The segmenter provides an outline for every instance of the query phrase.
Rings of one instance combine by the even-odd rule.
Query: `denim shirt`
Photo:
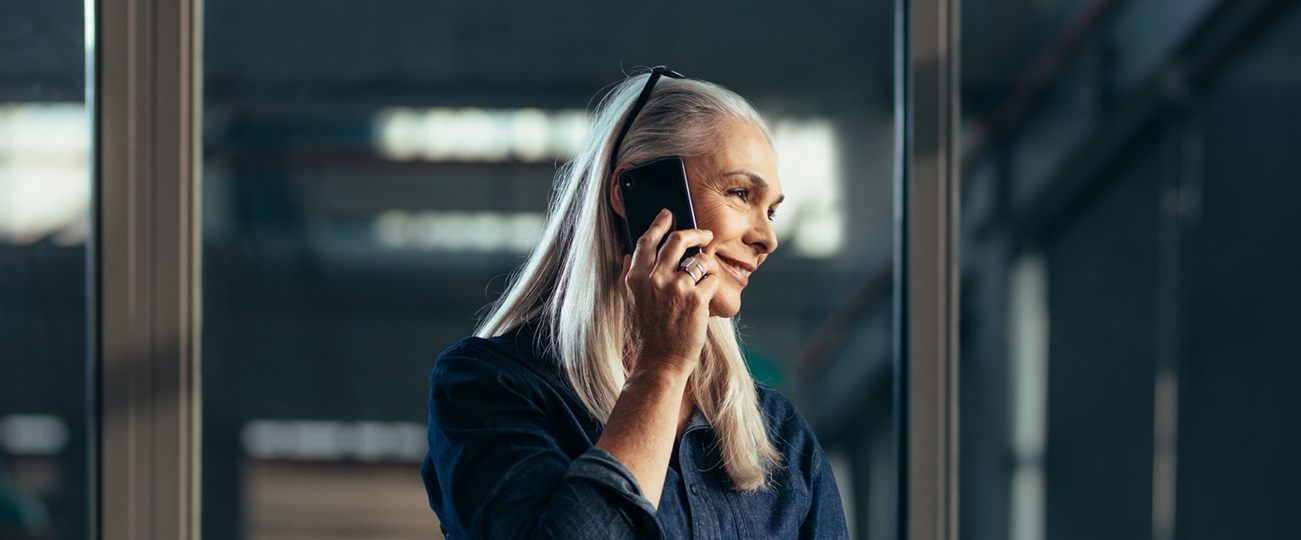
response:
[[[609,453],[593,447],[603,429],[562,380],[556,359],[540,353],[530,327],[494,339],[465,338],[441,354],[431,376],[429,451],[420,470],[431,506],[447,539],[552,538],[561,539],[672,538],[713,539],[848,538],[840,496],[829,465],[808,424],[785,397],[767,386],[757,385],[759,401],[770,435],[784,458],[769,489],[744,493],[733,490],[718,453],[714,431],[697,410],[673,451],[658,510],[647,500],[632,473]]]

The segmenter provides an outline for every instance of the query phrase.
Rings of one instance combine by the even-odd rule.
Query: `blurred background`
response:
[[[584,144],[591,112],[606,87],[637,66],[665,64],[688,75],[723,84],[753,101],[772,127],[788,198],[776,223],[784,243],[749,288],[741,321],[756,377],[810,398],[802,401],[837,457],[851,499],[870,512],[873,481],[884,502],[891,488],[888,402],[890,321],[880,316],[858,344],[832,343],[836,350],[801,357],[816,329],[866,275],[888,267],[891,245],[891,4],[844,3],[813,10],[778,1],[737,7],[689,2],[657,4],[571,2],[503,5],[389,0],[358,9],[354,1],[208,1],[205,26],[204,303],[204,533],[211,538],[428,538],[436,523],[416,472],[424,453],[429,371],[438,352],[472,332],[483,307],[498,295],[537,239],[556,168]],[[870,452],[854,455],[859,441],[877,437],[875,472]],[[863,468],[861,483],[847,481],[855,466]],[[888,288],[879,309],[888,314]]]
[[[417,474],[423,453],[429,371],[438,352],[467,334],[535,242],[555,170],[584,141],[590,111],[609,84],[637,66],[661,64],[729,87],[752,100],[773,129],[787,200],[776,221],[783,245],[751,283],[741,318],[752,373],[789,394],[812,422],[835,468],[853,535],[863,539],[893,538],[895,496],[891,423],[891,276],[894,29],[892,1],[609,4],[567,2],[505,5],[397,0],[382,2],[207,0],[204,13],[203,318],[203,531],[205,538],[250,540],[428,538],[438,529]],[[1293,0],[965,0],[962,4],[963,209],[961,242],[960,535],[974,540],[1301,538],[1301,286],[1301,217],[1290,208],[1300,199],[1301,13]],[[86,104],[87,8],[81,1],[0,2],[0,538],[75,539],[89,536],[90,389],[87,348],[90,125]]]

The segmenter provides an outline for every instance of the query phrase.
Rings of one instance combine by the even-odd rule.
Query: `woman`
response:
[[[737,314],[748,278],[778,245],[770,222],[782,198],[771,141],[760,117],[745,99],[721,87],[658,68],[618,84],[597,109],[591,138],[574,160],[561,169],[542,241],[473,336],[461,341],[440,355],[431,378],[429,453],[421,469],[429,499],[447,538],[847,538],[841,502],[828,462],[806,422],[784,396],[753,381],[746,369],[731,318]],[[623,170],[665,156],[683,157],[698,228],[673,232],[671,214],[665,210],[632,247],[624,245],[623,201],[614,180]],[[678,264],[691,246],[701,251]]]

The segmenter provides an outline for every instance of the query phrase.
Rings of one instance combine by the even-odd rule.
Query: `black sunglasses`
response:
[[[665,76],[676,79],[685,79],[685,76],[662,65],[652,68],[646,84],[630,111],[620,130],[611,150],[609,167],[607,173],[607,178],[611,175],[617,166],[617,156],[623,141],[635,119],[648,100],[653,89],[660,77]]]

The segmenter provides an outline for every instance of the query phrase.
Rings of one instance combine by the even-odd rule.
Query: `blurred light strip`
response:
[[[1049,345],[1049,313],[1047,294],[1047,267],[1042,258],[1035,254],[1026,254],[1017,261],[1010,276],[1009,322],[1010,354],[1013,471],[1010,484],[1009,540],[1042,540],[1045,536],[1045,511],[1044,499],[1046,492],[1043,460],[1046,448]]]
[[[346,460],[420,462],[427,452],[426,426],[418,423],[365,421],[355,422],[308,420],[254,420],[245,425],[242,436],[245,455],[256,459],[289,459],[315,461],[341,461]]]
[[[31,415],[11,415],[0,418],[0,445],[8,453],[14,455],[56,455],[62,453],[68,444],[69,430],[65,422],[58,416],[29,414]]]
[[[590,128],[590,116],[582,109],[572,109],[545,111],[537,108],[491,109],[471,108],[431,108],[427,109],[397,108],[383,110],[376,117],[374,130],[377,149],[386,158],[399,161],[498,162],[512,161],[541,162],[569,159],[581,148]]]
[[[88,154],[89,136],[85,105],[77,103],[0,104],[0,243],[29,244],[53,234],[55,243],[62,245],[85,244],[90,191]]]
[[[774,227],[780,239],[789,239],[796,255],[810,258],[828,258],[837,254],[842,248],[846,224],[843,208],[843,180],[839,171],[838,140],[833,123],[824,119],[783,119],[774,123],[773,143],[778,162],[778,172],[786,199],[777,212]]]
[[[374,236],[382,248],[390,250],[440,251],[449,252],[499,252],[528,253],[538,241],[544,226],[544,215],[538,212],[501,212],[419,211],[389,210],[380,214],[373,223]]]
[[[508,109],[462,108],[395,108],[382,111],[375,118],[376,149],[388,159],[400,161],[465,162],[553,162],[567,160],[580,150],[589,131],[590,117],[584,110],[572,109],[546,111],[534,108]],[[778,234],[798,257],[827,258],[838,254],[844,243],[846,220],[843,206],[844,192],[838,152],[840,142],[833,123],[826,118],[784,118],[771,122],[774,147],[778,157],[779,173],[787,198],[773,224]],[[441,237],[433,230],[459,230],[462,217],[427,214],[407,219],[398,214],[386,213],[377,220],[376,234],[384,247],[450,251],[472,250],[493,251],[520,251],[525,242],[489,240],[485,243],[503,247],[483,248],[478,238],[496,239],[492,234],[484,235],[471,231],[460,240]],[[426,231],[416,234],[405,228],[415,219]]]

